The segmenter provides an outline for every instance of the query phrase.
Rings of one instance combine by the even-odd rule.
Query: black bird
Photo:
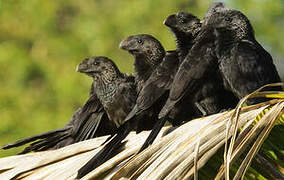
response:
[[[165,105],[159,114],[159,118],[166,118],[171,110],[186,100],[189,101],[196,106],[201,111],[203,115],[208,115],[220,112],[225,109],[234,108],[238,101],[234,94],[224,88],[220,72],[218,70],[217,58],[215,52],[214,36],[212,28],[208,27],[206,24],[209,17],[218,12],[227,10],[223,3],[212,4],[204,18],[201,28],[193,42],[193,46],[192,47],[179,67],[178,71],[175,75],[169,97]]]
[[[110,120],[115,123],[118,128],[123,123],[124,119],[128,113],[132,108],[136,100],[137,95],[136,94],[136,87],[134,83],[134,77],[120,72],[114,62],[108,58],[103,56],[96,56],[94,57],[88,58],[83,61],[78,65],[77,70],[79,72],[84,73],[93,78],[94,94],[96,94],[103,107],[107,114]]]
[[[165,56],[160,64],[156,66],[156,69],[154,69],[150,76],[141,88],[139,92],[135,107],[132,110],[127,117],[126,120],[130,120],[135,117],[141,114],[153,114],[157,117],[158,114],[166,101],[168,97],[169,92],[174,76],[183,57],[192,46],[192,41],[195,37],[201,25],[198,18],[190,13],[181,12],[174,15],[169,16],[165,22],[165,24],[172,25],[176,23],[180,24],[180,26],[176,26],[173,30],[176,35],[177,43],[177,51],[167,51]],[[174,125],[177,125],[181,123],[185,117],[193,117],[194,112],[190,105],[187,105],[187,108],[183,108],[179,107],[172,110],[170,116],[163,121],[159,121],[156,118],[155,126],[151,129],[153,129],[142,147],[139,152],[149,146],[154,140],[157,135],[167,119],[169,121]],[[140,119],[141,123],[145,123],[144,119]],[[175,17],[172,16],[178,16],[178,22]],[[160,51],[162,58],[163,53]]]
[[[193,45],[194,40],[198,34],[201,28],[201,24],[199,19],[192,14],[184,12],[180,12],[169,16],[164,22],[165,25],[169,27],[176,37],[177,47],[177,51],[167,52],[167,53],[163,61],[154,71],[144,85],[141,91],[139,92],[136,104],[132,111],[131,111],[127,117],[127,121],[136,115],[145,112],[152,111],[154,108],[161,109],[161,105],[163,105],[168,97],[168,94],[173,82],[173,78],[175,75],[179,66],[182,62],[186,55]],[[140,152],[149,146],[154,140],[158,134],[160,130],[167,120],[174,126],[181,124],[182,121],[192,119],[201,116],[199,101],[194,103],[191,98],[187,98],[173,108],[170,112],[167,117],[157,120],[150,134],[145,142],[139,152]],[[216,3],[210,7],[207,14],[208,16],[215,12],[219,11],[219,9],[224,8],[224,3]]]
[[[176,44],[177,48],[176,51],[178,54],[180,62],[181,63],[193,45],[194,41],[193,40],[195,39],[199,32],[202,24],[201,23],[199,18],[198,18],[194,15],[190,13],[184,12],[178,12],[178,13],[170,15],[164,20],[164,26],[165,24],[168,28],[169,27],[176,39]]]
[[[208,24],[214,28],[214,33],[216,36],[215,43],[217,44],[216,51],[218,58],[219,67],[225,87],[232,92],[239,98],[241,98],[266,84],[280,82],[281,81],[271,56],[257,41],[255,37],[253,28],[248,19],[244,14],[236,10],[228,10],[230,11],[220,12],[211,17]],[[256,103],[264,99],[250,99],[247,104]],[[280,86],[271,88],[266,88],[266,90],[281,90]]]
[[[119,48],[120,48],[129,52],[134,58],[135,81],[137,84],[137,88],[138,92],[140,91],[143,86],[145,82],[150,76],[155,68],[161,63],[165,55],[165,51],[163,47],[159,41],[151,35],[147,34],[139,34],[137,35],[130,36],[120,42]]]
[[[165,73],[169,77],[167,83],[170,84],[161,92],[167,92],[168,94],[169,88],[176,88],[172,86],[173,79],[179,66],[183,61],[195,42],[194,40],[198,35],[201,29],[201,23],[199,19],[195,16],[189,13],[185,12],[178,12],[180,13],[173,14],[167,17],[167,18],[163,23],[170,28],[176,38],[177,46],[176,52],[178,55],[179,61],[175,63],[172,59],[172,64],[165,66],[165,63],[161,63],[160,66],[164,68],[164,74],[159,72],[153,75],[154,79],[163,77],[164,79],[159,81],[165,82]],[[215,87],[210,87],[212,82],[206,84],[207,87],[203,87],[203,91],[198,93],[195,98],[189,97],[185,97],[171,109],[167,112],[168,114],[159,119],[144,144],[140,150],[141,151],[151,144],[155,138],[158,134],[160,130],[167,120],[171,122],[174,126],[179,124],[183,121],[187,121],[199,117],[203,115],[210,114],[220,111],[220,107],[216,108],[216,103],[219,103],[220,99],[214,98],[213,100],[209,91]],[[213,3],[209,8],[203,21],[216,12],[226,9],[225,4],[221,3]],[[153,84],[160,86],[157,82],[151,82],[150,85],[153,86]],[[237,100],[233,105],[227,106],[222,106],[222,108],[227,107],[231,107],[237,103]],[[211,108],[212,104],[214,104],[215,109]],[[157,91],[157,92],[161,89],[154,87]],[[147,97],[146,92],[143,96]],[[214,77],[210,79],[214,80]],[[165,70],[166,66],[168,69]]]
[[[96,94],[106,113],[110,121],[112,121],[119,129],[115,131],[116,133],[104,147],[101,151],[94,156],[91,160],[80,169],[78,173],[77,178],[81,178],[82,177],[95,168],[102,164],[110,158],[111,158],[115,151],[122,145],[121,142],[129,133],[128,129],[132,130],[131,129],[134,125],[130,123],[123,125],[126,117],[133,107],[136,101],[137,95],[136,90],[136,86],[134,81],[134,77],[120,72],[116,65],[115,65],[113,61],[106,57],[100,56],[88,58],[81,62],[77,68],[78,72],[84,73],[93,78],[94,94]]]
[[[69,122],[62,128],[50,131],[30,137],[19,140],[14,143],[9,144],[2,147],[4,149],[8,149],[24,145],[28,143],[32,142],[29,146],[24,149],[20,154],[27,153],[33,151],[42,151],[52,149],[57,149],[78,142],[100,136],[108,135],[114,133],[116,127],[108,118],[99,100],[94,92],[93,84],[90,91],[90,96],[86,103],[81,107],[76,110],[72,116]]]
[[[150,76],[153,71],[162,61],[165,55],[165,51],[163,47],[159,41],[151,35],[145,34],[140,34],[138,35],[130,36],[123,40],[120,44],[120,48],[127,51],[132,54],[135,60],[134,64],[135,70],[135,82],[137,86],[137,91],[140,92],[144,85],[147,80]],[[157,119],[157,115],[160,109],[155,108],[150,112],[146,113],[142,113],[137,116],[130,118],[132,119],[126,118],[124,120],[125,123],[118,129],[116,134],[114,138],[99,152],[85,165],[80,169],[78,173],[77,178],[81,178],[89,172],[105,162],[105,161],[109,159],[114,152],[120,147],[121,143],[124,139],[132,130],[136,130],[137,133],[143,130],[152,129]]]
[[[167,59],[174,59],[174,61],[178,60],[174,58],[177,54],[174,52],[166,52],[163,47],[161,43],[155,38],[151,35],[145,34],[139,34],[137,35],[129,36],[120,43],[119,47],[124,50],[128,51],[134,58],[135,60],[134,64],[136,76],[135,81],[137,85],[138,97],[135,107],[131,111],[126,118],[126,122],[134,118],[137,122],[137,130],[136,128],[137,133],[143,130],[148,129],[146,130],[152,129],[157,119],[157,115],[162,105],[161,102],[156,104],[152,109],[146,112],[140,111],[138,106],[140,100],[146,102],[147,100],[142,98],[145,91],[149,91],[143,87],[148,86],[150,89],[149,82],[152,81],[156,77],[152,77],[153,72],[159,67],[165,56],[170,57]],[[150,103],[148,100],[148,107],[156,101],[153,98]],[[153,95],[150,97],[154,97],[156,92],[152,91]],[[160,72],[163,71],[161,68],[158,68]],[[163,88],[161,86],[161,91]]]

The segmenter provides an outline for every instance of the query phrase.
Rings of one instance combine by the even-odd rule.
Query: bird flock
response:
[[[169,28],[176,39],[176,51],[166,51],[158,40],[150,34],[131,35],[120,42],[119,48],[126,51],[133,56],[135,75],[130,75],[121,72],[112,60],[104,56],[96,56],[84,59],[77,67],[78,72],[86,74],[93,79],[88,100],[84,105],[75,111],[70,121],[62,128],[19,140],[1,148],[8,149],[30,143],[21,153],[25,153],[55,149],[92,138],[105,135],[112,135],[102,144],[106,145],[93,158],[78,171],[77,179],[82,177],[111,158],[123,145],[123,141],[131,131],[140,132],[144,130],[151,130],[150,134],[138,153],[152,144],[161,129],[167,121],[174,126],[178,126],[189,120],[227,110],[235,107],[241,98],[266,84],[271,83],[281,82],[271,56],[255,39],[253,28],[248,19],[242,12],[227,8],[225,4],[218,2],[211,5],[202,20],[189,12],[180,12],[170,15],[165,20],[163,24]],[[266,100],[262,98],[253,98],[247,104],[253,104]],[[265,90],[281,90],[281,87],[270,87]]]

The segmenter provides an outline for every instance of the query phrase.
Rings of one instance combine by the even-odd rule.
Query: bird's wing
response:
[[[102,124],[102,118],[104,114],[104,112],[100,112],[96,113],[91,113],[89,117],[87,118],[86,119],[84,124],[82,124],[79,130],[75,136],[75,142],[78,142],[89,139],[96,137],[97,131],[100,124],[101,122]]]
[[[235,55],[235,61],[237,61],[238,67],[240,71],[245,77],[245,78],[248,83],[244,86],[247,86],[247,89],[255,90],[258,87],[253,87],[255,86],[259,83],[263,83],[266,79],[265,74],[266,67],[264,65],[265,61],[263,61],[265,57],[262,57],[262,54],[259,54],[257,48],[254,43],[253,43],[249,41],[240,41],[242,42],[238,43]]]
[[[188,92],[188,94],[189,94],[195,91],[198,86],[203,82],[199,82],[199,81],[204,75],[210,66],[211,60],[212,60],[211,55],[205,51],[200,51],[205,53],[198,56],[189,54],[188,55],[179,68],[179,69],[174,78],[171,90],[170,89],[170,94],[169,96],[170,100],[178,100],[183,97],[184,94]],[[207,47],[203,47],[201,48],[205,48]]]
[[[242,40],[234,46],[232,53],[229,58],[224,60],[230,62],[222,66],[226,70],[221,70],[222,73],[232,90],[240,97],[242,97],[252,92],[262,86],[269,83],[280,82],[280,79],[276,69],[273,63],[272,58],[258,43],[252,41],[246,40]]]
[[[174,78],[173,82],[171,86],[169,97],[166,103],[162,109],[159,114],[159,118],[162,118],[166,116],[178,101],[184,97],[184,95],[190,96],[197,91],[198,87],[202,85],[202,80],[201,82],[202,77],[206,74],[206,71],[210,69],[210,64],[213,63],[212,52],[212,48],[205,45],[204,46],[194,47],[193,48],[186,57],[180,66]]]
[[[82,113],[86,113],[97,112],[101,111],[103,108],[103,107],[99,99],[96,94],[92,94],[84,105],[83,105],[82,109]]]
[[[256,42],[255,43],[248,41],[242,41],[238,44],[237,48],[236,57],[237,55],[237,60],[239,63],[239,67],[244,74],[250,79],[248,80],[256,81],[259,83],[258,86],[261,86],[268,83],[279,82],[280,82],[280,79],[277,71],[272,59],[271,55],[265,50]]]
[[[101,103],[97,97],[96,94],[92,94],[82,108],[81,112],[78,117],[76,121],[78,121],[78,122],[74,124],[73,136],[75,137],[75,142],[77,142],[92,138],[99,136],[111,134],[115,129],[115,125],[111,123],[107,116],[105,111]]]
[[[138,95],[135,106],[134,107],[130,112],[126,118],[126,121],[131,119],[132,118],[136,115],[137,115],[154,105],[156,101],[166,93],[166,91],[170,89],[172,81],[173,81],[174,74],[176,73],[178,65],[178,58],[177,54],[172,52],[173,53],[167,53],[163,61],[153,72],[149,78],[144,84]]]
[[[124,122],[127,121],[133,117],[134,117],[135,113],[135,105],[137,97],[137,87],[135,84],[135,79],[131,77],[129,79],[129,77],[124,79],[124,82],[120,83],[119,93],[117,94],[123,94],[116,98],[124,98],[120,100],[120,101],[125,103],[121,103],[122,108],[126,114],[127,115],[125,119],[124,118]]]
[[[173,81],[173,79],[178,67],[178,58],[176,54],[170,54],[165,57],[163,61],[154,71],[146,82],[142,89],[139,93],[137,100],[137,107],[139,111],[143,111],[149,108],[161,97],[170,89]]]
[[[169,97],[170,101],[177,101],[182,98],[186,94],[190,94],[195,91],[197,87],[201,85],[202,82],[199,81],[204,75],[209,68],[210,70],[210,64],[215,63],[212,61],[216,58],[212,58],[214,54],[214,44],[213,46],[214,39],[212,35],[212,30],[204,26],[201,30],[196,38],[195,38],[193,47],[191,49],[181,64],[174,78],[172,86]]]

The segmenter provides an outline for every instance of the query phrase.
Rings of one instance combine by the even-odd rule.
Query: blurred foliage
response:
[[[22,0],[0,0],[0,122],[0,146],[18,139],[63,126],[71,116],[74,110],[83,104],[87,98],[92,79],[75,72],[75,67],[83,58],[95,55],[104,55],[113,59],[123,72],[133,72],[132,57],[126,52],[118,48],[119,42],[129,35],[144,33],[152,34],[160,40],[167,50],[175,49],[174,39],[169,30],[161,23],[169,14],[181,11],[189,11],[202,18],[211,1],[202,0],[181,0],[177,1],[169,0],[139,0],[135,1],[129,0],[92,0],[80,1],[72,0],[68,1],[60,0],[55,1],[33,0],[26,1]],[[280,73],[283,67],[284,45],[283,41],[284,33],[283,29],[284,23],[284,0],[239,0],[231,1],[225,1],[230,8],[239,9],[248,16],[255,29],[257,38],[273,56]],[[15,154],[19,149],[6,151],[0,150],[0,157]]]

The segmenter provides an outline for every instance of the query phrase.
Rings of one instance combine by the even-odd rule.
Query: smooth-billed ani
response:
[[[211,17],[207,26],[212,26],[214,29],[215,41],[219,67],[225,87],[232,92],[239,98],[241,98],[264,85],[271,83],[281,82],[281,81],[271,56],[257,41],[255,37],[253,28],[248,19],[244,14],[236,10],[227,10],[229,11],[220,12]],[[253,99],[249,99],[247,103],[251,104],[266,100],[262,98],[255,98]],[[269,87],[264,90],[281,90],[281,87]]]
[[[138,94],[138,96],[135,107],[132,110],[127,117],[127,121],[128,120],[142,113],[148,113],[153,111],[153,109],[158,109],[154,113],[157,115],[166,101],[173,81],[174,76],[180,64],[190,48],[191,48],[193,39],[194,39],[201,25],[199,19],[195,16],[191,14],[183,12],[180,12],[176,14],[170,16],[163,22],[169,26],[173,26],[173,24],[180,23],[180,26],[176,26],[171,30],[176,34],[177,48],[175,51],[168,51],[163,59],[163,61],[158,65],[149,78],[144,84],[141,90]],[[167,118],[160,120],[156,119],[156,123],[151,132],[139,152],[140,152],[149,146],[154,140],[158,134],[160,130],[167,120],[173,125],[177,125],[181,123],[184,119],[196,117],[196,109],[188,102],[184,101],[186,104],[181,104],[173,109],[172,110]],[[176,22],[176,15],[178,18],[178,22]]]
[[[108,118],[102,105],[94,92],[94,88],[92,84],[90,92],[90,96],[86,103],[81,107],[76,110],[72,116],[69,122],[62,128],[50,131],[30,137],[18,140],[14,143],[9,144],[2,147],[4,149],[8,149],[24,145],[28,143],[32,143],[24,149],[20,154],[27,153],[33,151],[42,151],[52,149],[57,149],[78,142],[100,136],[108,135],[114,133],[116,128],[115,124],[111,122]]]
[[[230,97],[230,100],[235,100],[230,104],[226,104],[219,105],[221,99],[217,95],[211,94],[210,90],[215,88],[224,92],[224,89],[218,85],[213,85],[213,84],[217,78],[220,81],[218,77],[215,76],[206,82],[202,88],[202,91],[200,92],[193,98],[189,96],[185,97],[171,109],[167,112],[168,114],[162,118],[159,119],[156,124],[151,133],[142,147],[140,151],[144,149],[153,142],[158,133],[166,121],[167,119],[174,125],[180,124],[183,121],[187,121],[192,119],[203,115],[212,114],[218,112],[224,108],[229,108],[234,107],[237,103],[236,98],[231,94],[227,92],[224,94]],[[167,18],[163,23],[170,28],[176,38],[177,46],[177,51],[179,59],[179,63],[171,66],[176,68],[178,68],[185,58],[189,51],[196,41],[193,40],[198,36],[201,29],[201,23],[199,19],[195,16],[189,13],[185,12],[178,12],[180,13],[173,14],[167,17]],[[223,3],[213,3],[209,8],[204,18],[203,22],[210,16],[214,13],[222,10],[227,9]],[[175,76],[177,70],[174,71],[168,70],[168,72],[173,72],[170,76]],[[170,79],[171,88],[175,88],[172,84],[173,78]]]
[[[134,106],[137,97],[135,81],[133,76],[128,76],[127,74],[121,73],[113,61],[106,57],[100,56],[88,58],[81,62],[77,68],[78,72],[84,73],[93,78],[94,94],[96,94],[104,109],[110,121],[114,123],[118,129],[108,143],[104,147],[101,151],[97,153],[94,157],[81,168],[78,172],[77,178],[80,178],[98,166],[102,164],[110,158],[111,158],[114,153],[121,145],[121,141],[126,137],[133,126],[136,127],[135,124],[129,124],[125,124],[125,118]],[[134,123],[137,121],[132,121]]]
[[[217,113],[224,109],[234,108],[238,101],[234,94],[224,88],[220,72],[218,70],[217,58],[215,52],[214,35],[212,29],[207,26],[206,24],[209,17],[218,12],[227,10],[223,3],[212,4],[204,18],[201,28],[193,42],[193,46],[192,47],[179,67],[178,71],[175,75],[169,97],[165,105],[159,114],[159,118],[163,118],[167,117],[170,111],[181,103],[186,100],[197,106],[204,116]]]
[[[126,38],[120,43],[119,48],[120,48],[129,52],[134,58],[134,61],[135,81],[137,84],[137,91],[139,92],[143,86],[145,82],[150,76],[155,68],[162,62],[163,58],[165,55],[165,51],[163,47],[159,41],[151,35],[147,34],[139,34],[137,35],[133,35]]]
[[[138,35],[130,36],[125,39],[120,43],[119,47],[124,50],[126,50],[133,56],[135,60],[134,64],[135,76],[135,82],[137,86],[137,91],[140,92],[148,78],[149,78],[154,69],[159,65],[163,59],[165,55],[165,51],[161,44],[157,39],[150,35],[146,34],[140,34]],[[131,118],[131,121],[127,118],[123,121],[126,121],[117,131],[116,135],[101,151],[97,153],[95,157],[90,160],[86,165],[79,170],[78,174],[78,178],[82,177],[93,169],[104,163],[104,162],[109,159],[104,157],[113,154],[119,148],[121,143],[124,139],[132,130],[136,130],[136,132],[147,129],[152,129],[157,119],[157,115],[160,109],[154,107],[150,112],[146,113],[142,113],[137,116]],[[143,121],[139,120],[143,119]]]

